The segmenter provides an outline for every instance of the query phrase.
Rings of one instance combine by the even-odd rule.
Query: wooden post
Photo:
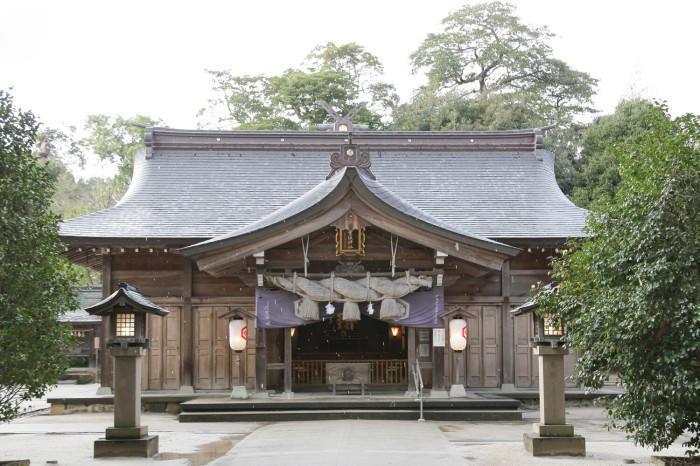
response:
[[[194,354],[193,309],[191,302],[192,292],[192,279],[193,261],[188,257],[184,257],[185,262],[183,266],[183,278],[182,289],[183,305],[181,317],[181,389],[189,390],[193,388],[193,367]]]
[[[292,345],[291,328],[285,328],[284,331],[284,392],[288,394],[292,392]]]
[[[255,364],[256,368],[256,391],[260,391],[263,392],[267,390],[267,360],[266,337],[266,328],[256,328],[256,360]]]
[[[412,373],[415,368],[416,362],[416,331],[415,327],[408,327],[408,340],[407,344],[408,346],[407,350],[408,356],[408,391],[411,392],[416,390],[414,379]]]
[[[514,355],[515,351],[514,332],[514,320],[510,313],[510,306],[509,299],[511,292],[511,284],[510,261],[506,260],[503,265],[501,272],[501,294],[503,298],[501,317],[501,343],[500,345],[502,356],[501,386],[508,385],[508,388],[514,388]]]
[[[432,349],[433,354],[432,361],[433,372],[432,379],[432,387],[431,387],[433,391],[441,391],[445,389],[444,366],[444,356],[445,348],[433,346]]]
[[[110,335],[110,316],[105,316],[102,320],[102,333],[100,343],[101,367],[101,389],[110,388],[113,386],[113,358],[106,349],[106,342]],[[111,253],[102,254],[102,295],[104,299],[111,294],[111,276],[112,268]]]
[[[445,340],[445,344],[443,361],[444,363],[443,369],[444,381],[444,387],[451,387],[453,374],[452,367],[453,352],[450,346],[449,341],[449,320],[444,318]]]

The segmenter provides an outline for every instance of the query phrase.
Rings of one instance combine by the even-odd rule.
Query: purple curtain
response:
[[[294,313],[294,302],[301,298],[290,292],[282,290],[268,290],[256,287],[256,328],[281,328],[296,327],[315,323],[320,321],[308,321],[298,318]],[[395,321],[387,320],[386,322],[409,327],[426,328],[443,328],[444,324],[441,318],[444,312],[444,290],[441,286],[430,290],[411,293],[401,299],[409,303],[409,317]],[[363,315],[373,318],[379,319],[380,302],[374,302],[375,313],[370,317],[366,311],[366,304],[360,306]],[[331,318],[336,315],[325,316],[324,303],[320,303],[320,313],[322,319]],[[336,313],[341,311],[341,305],[336,302]]]

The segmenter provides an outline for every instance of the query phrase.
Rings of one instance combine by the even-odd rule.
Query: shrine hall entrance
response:
[[[295,328],[292,335],[292,386],[295,391],[327,386],[326,373],[326,363],[370,363],[370,386],[407,386],[409,374],[407,355],[407,333],[405,328],[363,315],[360,321],[350,322],[342,319],[342,315],[339,311],[336,315],[321,322]]]

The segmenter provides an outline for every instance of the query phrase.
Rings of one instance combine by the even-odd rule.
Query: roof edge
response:
[[[447,150],[458,151],[509,151],[534,152],[542,148],[542,128],[500,131],[431,132],[409,131],[368,131],[346,132],[304,131],[236,131],[182,130],[154,127],[150,127],[145,130],[146,159],[155,151],[189,151],[204,150],[208,151],[263,150],[283,151],[290,150],[334,151],[339,149],[342,144],[351,143],[361,146],[365,150],[441,151]]]

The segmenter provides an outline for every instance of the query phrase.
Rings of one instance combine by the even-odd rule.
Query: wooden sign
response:
[[[370,378],[370,363],[326,363],[326,376],[328,384],[369,384]]]

